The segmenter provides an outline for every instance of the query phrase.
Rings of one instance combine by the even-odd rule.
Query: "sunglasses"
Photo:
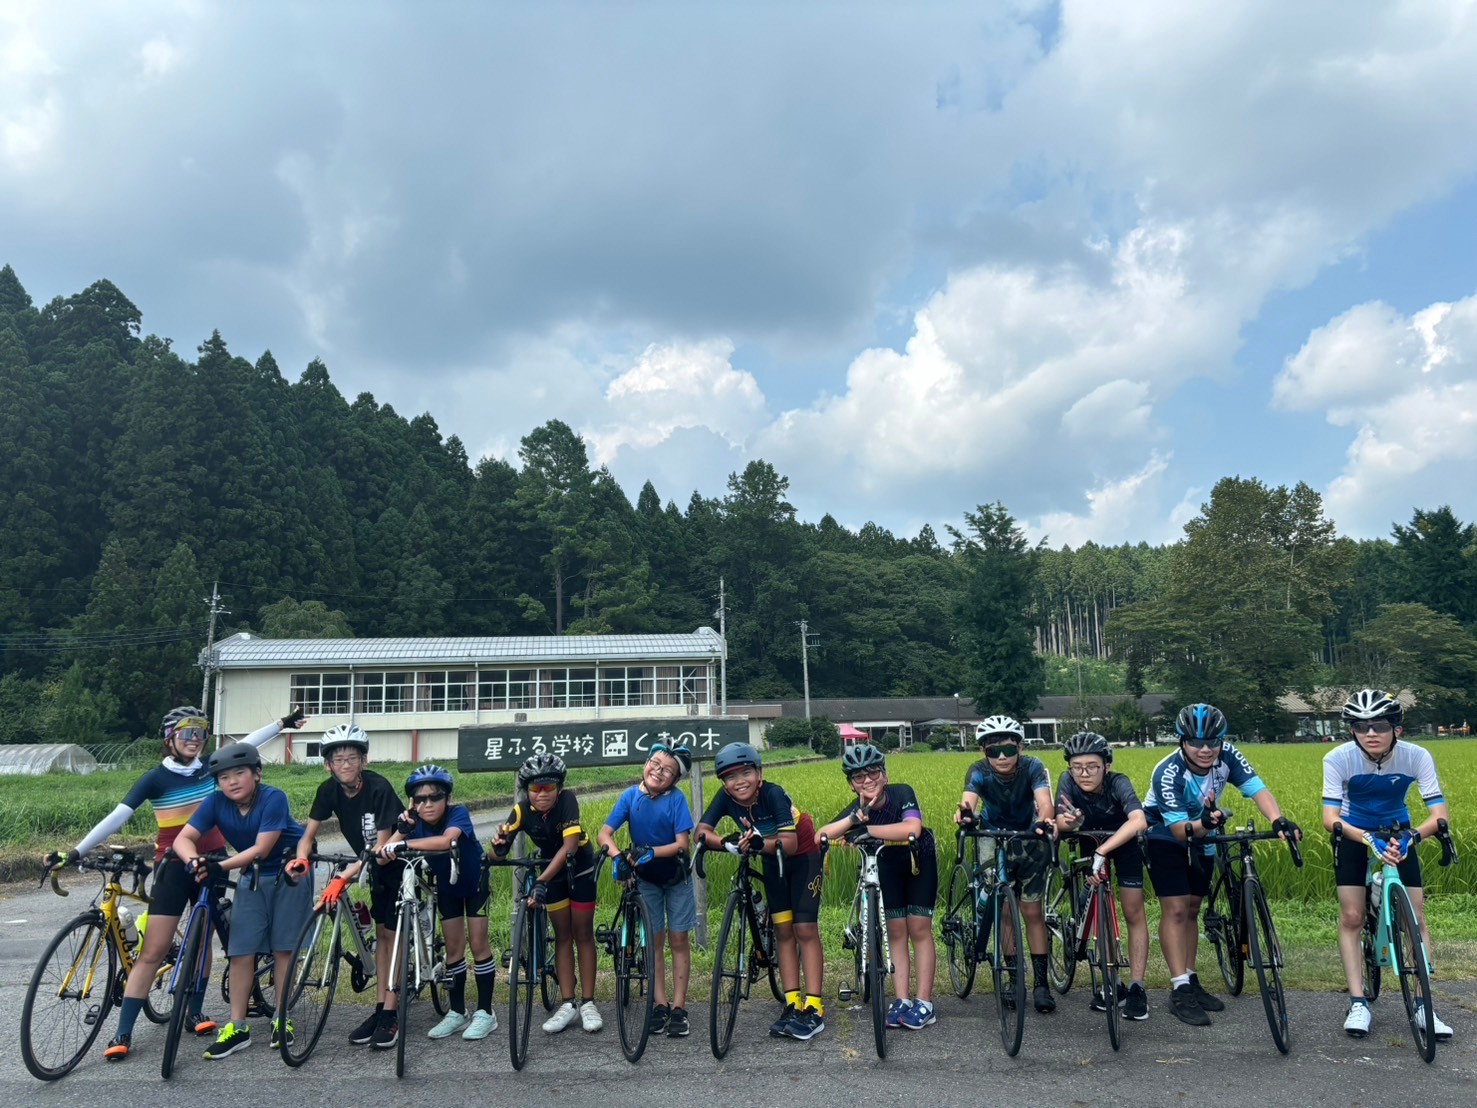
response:
[[[1208,738],[1202,738],[1186,737],[1180,740],[1188,746],[1204,749],[1217,748],[1223,745],[1224,740],[1220,737]]]
[[[1002,758],[1016,756],[1021,748],[1017,745],[1002,745],[1000,746],[986,746],[985,751],[987,757],[994,758]]]
[[[419,805],[435,803],[446,799],[447,794],[443,792],[437,792],[433,793],[417,794],[412,797],[412,801],[414,805]]]
[[[204,743],[208,735],[208,729],[204,727],[191,726],[176,729],[172,735],[173,742],[182,743]]]
[[[527,791],[531,794],[540,794],[553,793],[558,791],[559,787],[558,783],[533,783],[527,786]]]
[[[1384,735],[1393,733],[1393,724],[1386,720],[1355,723],[1350,727],[1354,734],[1369,733]]]

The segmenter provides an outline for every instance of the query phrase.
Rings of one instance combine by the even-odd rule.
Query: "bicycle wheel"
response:
[[[1405,888],[1397,884],[1389,888],[1390,917],[1389,922],[1390,939],[1395,955],[1395,964],[1411,1032],[1420,1055],[1427,1064],[1433,1061],[1436,1048],[1434,1010],[1424,945],[1415,913]]]
[[[779,964],[777,952],[777,939],[773,922],[767,916],[760,930],[761,948],[764,952],[767,970],[767,977],[773,997],[778,1003],[785,1004],[785,995],[779,975]]]
[[[274,960],[271,954],[256,954],[251,992],[247,1007],[247,1018],[267,1018],[275,1015],[276,997],[273,979]],[[223,1002],[229,1007],[230,1003],[229,959],[225,959],[220,978],[220,994]],[[229,934],[228,930],[222,937],[222,949],[226,947]]]
[[[996,939],[992,965],[1001,1039],[1007,1055],[1013,1057],[1018,1053],[1023,1038],[1026,998],[1026,936],[1018,898],[1013,885],[1003,884],[993,895],[995,918],[993,922]],[[1014,947],[1009,954],[1004,950],[1007,946]]]
[[[627,894],[616,929],[616,1013],[623,1053],[629,1062],[634,1063],[640,1059],[648,1043],[654,999],[653,987],[655,961],[650,914],[644,899],[634,891]]]
[[[285,1063],[293,1067],[301,1066],[311,1054],[324,1028],[334,999],[340,967],[343,932],[340,908],[325,906],[314,912],[306,922],[293,950],[283,1008],[292,1034],[282,1036],[281,1054]]]
[[[1048,944],[1048,976],[1053,988],[1060,994],[1066,994],[1071,988],[1076,973],[1076,929],[1070,884],[1060,866],[1052,865],[1048,870],[1043,902]]]
[[[1377,942],[1378,928],[1377,910],[1371,888],[1366,884],[1366,908],[1364,925],[1361,934],[1361,947],[1362,951],[1364,995],[1371,1002],[1377,999],[1380,992],[1382,980],[1382,971],[1379,947]]]
[[[1205,901],[1202,919],[1203,931],[1214,947],[1221,975],[1231,996],[1240,996],[1244,985],[1244,955],[1241,943],[1241,935],[1244,921],[1239,918],[1240,903],[1233,897],[1228,871],[1218,868],[1210,893]]]
[[[401,904],[401,912],[397,934],[398,951],[394,961],[398,962],[398,1011],[399,1031],[396,1044],[396,1078],[404,1077],[405,1069],[405,1045],[410,1033],[410,1013],[412,1002],[416,995],[415,979],[417,971],[416,956],[416,906],[412,900]]]
[[[430,950],[430,958],[429,971],[426,976],[426,984],[434,1010],[438,1016],[445,1016],[449,1008],[448,977],[445,941],[433,915],[431,919],[431,929],[426,937]]]
[[[1289,1052],[1289,1024],[1281,975],[1282,955],[1265,895],[1257,878],[1253,876],[1244,882],[1244,900],[1243,917],[1246,923],[1248,957],[1256,973],[1268,1023],[1274,1043],[1283,1055]]]
[[[1121,1047],[1121,1013],[1118,1001],[1120,950],[1112,913],[1111,891],[1105,882],[1092,891],[1093,921],[1089,960],[1091,983],[1096,995],[1104,997],[1110,1044],[1115,1052]]]
[[[114,983],[118,972],[117,959],[101,911],[93,910],[76,917],[52,938],[31,976],[23,1006],[21,1025],[21,1048],[26,1067],[39,1080],[55,1080],[69,1073],[87,1052],[100,1033],[114,1001]]]
[[[747,971],[745,952],[748,931],[740,903],[740,890],[734,889],[729,895],[714,952],[714,965],[710,998],[710,1045],[716,1059],[724,1058],[729,1049],[739,1004],[744,995],[744,976]]]
[[[181,958],[176,965],[170,990],[173,998],[164,1051],[161,1060],[161,1078],[168,1079],[172,1076],[181,1040],[193,997],[204,992],[207,986],[204,960],[208,953],[209,929],[209,910],[192,910],[188,918]]]
[[[167,1024],[172,1010],[173,997],[169,989],[169,985],[174,965],[179,957],[182,947],[187,916],[182,915],[176,919],[174,935],[150,986],[149,992],[145,999],[144,1014],[150,1022],[160,1025]]]
[[[966,999],[972,990],[976,972],[976,911],[974,894],[967,869],[957,861],[951,873],[946,893],[945,910],[941,929],[952,989],[960,999]]]
[[[880,928],[884,925],[877,892],[870,892],[865,896],[866,904],[864,909],[868,923],[867,963],[865,976],[869,993],[875,1047],[879,1060],[887,1057],[885,980],[889,967],[884,964],[882,934]]]
[[[555,959],[556,943],[551,921],[544,912],[545,921],[543,943],[539,954],[542,966],[539,980],[541,999],[545,1011],[552,1013],[560,999],[560,992],[557,976],[557,968]]]
[[[854,899],[843,935],[843,948],[849,945],[852,956],[852,995],[861,999],[864,1004],[870,999],[869,984],[866,975],[865,945],[862,922],[865,910],[863,897],[859,890],[858,898]]]
[[[538,972],[535,928],[541,925],[536,910],[530,910],[525,902],[520,899],[515,914],[510,943],[508,1025],[510,1060],[515,1070],[521,1070],[526,1062],[535,984],[535,977]]]

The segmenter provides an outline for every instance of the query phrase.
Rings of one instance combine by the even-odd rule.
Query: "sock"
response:
[[[787,1006],[792,1007],[798,1010],[803,1007],[802,993],[798,990],[790,990],[785,993],[785,999]]]
[[[1033,972],[1033,985],[1040,986],[1046,984],[1047,970],[1047,954],[1031,954],[1030,958]]]
[[[1130,984],[1130,988],[1137,987],[1143,990],[1144,986],[1144,982],[1140,979],[1133,979]]]
[[[812,1009],[821,1017],[824,1013],[824,1008],[821,996],[810,994],[805,995],[805,1007]]]
[[[192,990],[191,992],[189,1008],[187,1014],[197,1020],[201,1018],[203,1011],[204,993],[199,991]]]
[[[376,1004],[375,1009],[375,1015],[378,1017],[385,1011],[385,1004],[381,1002]]]
[[[488,961],[474,964],[474,970],[478,1001],[478,1009],[490,1013],[492,1009],[495,978],[496,960],[490,957]]]
[[[1184,974],[1171,977],[1172,988],[1176,989],[1190,984],[1191,978],[1191,974]]]
[[[458,1013],[464,1014],[466,1009],[465,999],[466,987],[467,966],[465,960],[449,968],[450,975],[449,998],[449,1010]]]
[[[1350,998],[1351,1004],[1359,1004],[1368,1007],[1368,1001],[1366,997],[1362,996],[1351,996]]]
[[[134,1027],[138,1015],[143,1008],[145,1001],[141,998],[124,997],[120,1010],[120,1016],[116,1033],[118,1037],[130,1036]]]

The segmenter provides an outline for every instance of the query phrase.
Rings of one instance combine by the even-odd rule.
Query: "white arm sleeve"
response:
[[[85,854],[120,830],[134,813],[134,809],[120,802],[112,812],[95,826],[77,845],[75,849],[81,854]]]
[[[279,720],[273,722],[251,733],[241,741],[259,748],[281,733],[283,729]]]

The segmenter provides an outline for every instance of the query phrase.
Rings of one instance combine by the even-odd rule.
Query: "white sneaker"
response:
[[[579,1013],[584,1031],[590,1033],[599,1032],[603,1027],[603,1020],[593,1000],[587,1000],[580,1005]]]
[[[577,1019],[579,1010],[574,1000],[563,1002],[542,1025],[543,1031],[551,1034],[561,1032]]]
[[[1432,1016],[1435,1036],[1438,1041],[1450,1040],[1453,1036],[1453,1029],[1447,1025],[1433,1011]],[[1416,1018],[1418,1023],[1424,1021],[1423,1005],[1416,1004]]]
[[[1370,1029],[1372,1014],[1368,1004],[1352,1000],[1343,1026],[1346,1033],[1350,1036],[1356,1038],[1365,1038]]]
[[[480,1009],[473,1013],[469,1024],[462,1034],[462,1039],[470,1041],[480,1040],[498,1029],[498,1022],[495,1012],[484,1011]]]
[[[469,1017],[464,1013],[449,1011],[437,1024],[428,1031],[428,1038],[435,1040],[447,1038],[464,1028],[469,1022]]]

